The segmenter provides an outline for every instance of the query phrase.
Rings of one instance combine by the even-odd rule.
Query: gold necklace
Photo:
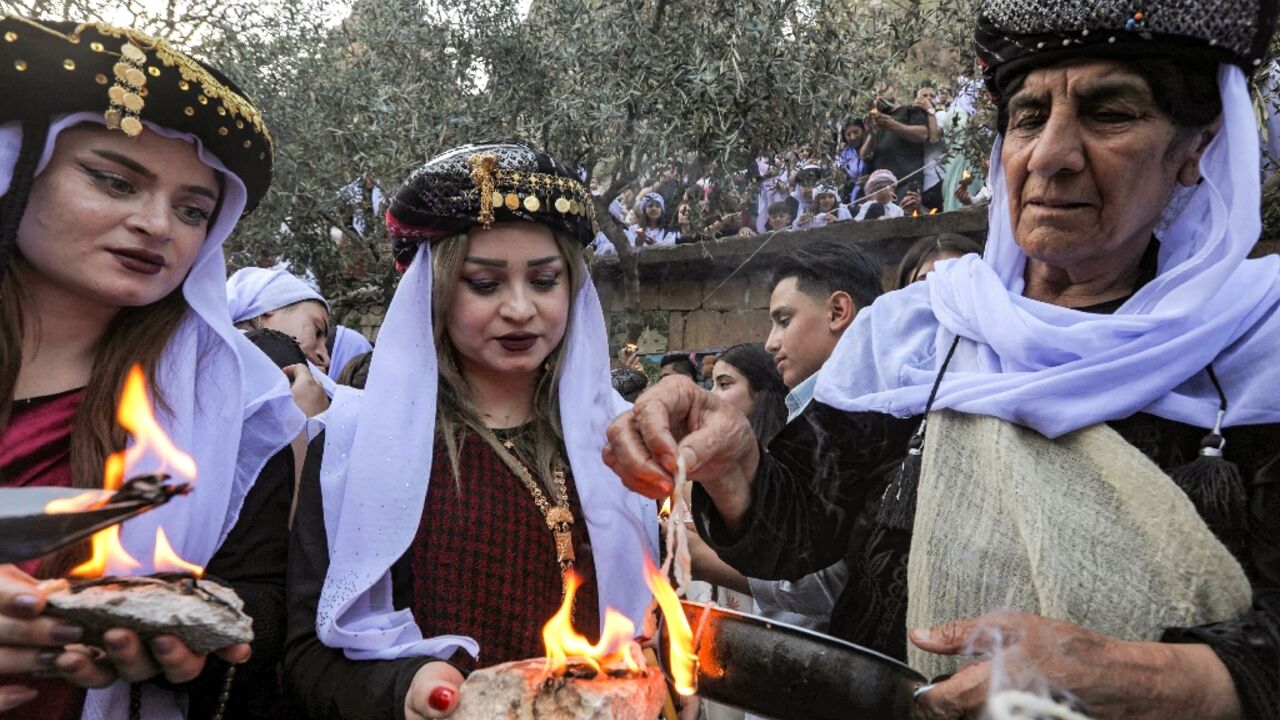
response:
[[[555,467],[552,472],[552,481],[553,491],[557,496],[555,506],[549,502],[540,485],[533,477],[530,471],[515,453],[511,452],[517,477],[521,480],[532,496],[548,527],[553,533],[556,548],[557,560],[562,578],[574,569],[575,555],[571,530],[575,520],[569,505],[566,473],[563,468]],[[500,441],[492,429],[484,428],[495,443],[499,442],[509,450],[514,450],[514,443],[510,440]]]

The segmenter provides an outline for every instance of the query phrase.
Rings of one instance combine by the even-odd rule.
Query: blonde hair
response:
[[[550,354],[538,379],[533,402],[533,428],[515,441],[513,450],[509,450],[494,438],[470,397],[469,386],[463,375],[455,346],[448,334],[445,322],[470,243],[469,234],[461,233],[435,242],[432,249],[432,304],[433,328],[439,371],[437,398],[437,432],[444,440],[455,479],[459,476],[459,459],[467,428],[490,446],[514,474],[521,476],[520,467],[527,467],[549,487],[556,466],[566,464],[561,452],[563,441],[558,393],[563,357],[573,322],[572,309],[585,277],[581,247],[565,233],[551,230],[564,265],[569,285],[569,316],[564,337]]]

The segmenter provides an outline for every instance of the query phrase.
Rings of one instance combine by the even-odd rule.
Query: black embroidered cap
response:
[[[998,95],[1010,79],[1028,69],[1076,57],[1134,57],[1161,54],[1202,57],[1206,63],[1235,63],[1249,73],[1261,65],[1276,25],[1278,0],[983,0],[975,34],[975,45],[989,90]]]
[[[496,143],[461,146],[439,155],[411,174],[393,194],[386,216],[387,228],[394,242],[397,263],[407,266],[421,240],[429,241],[462,232],[473,226],[513,220],[539,223],[566,232],[584,246],[591,244],[597,230],[593,197],[581,180],[565,166],[546,153],[518,143]]]
[[[273,141],[257,107],[223,74],[164,41],[130,29],[98,23],[40,21],[6,14],[0,20],[0,123],[19,121],[43,123],[55,115],[87,111],[104,114],[107,126],[135,137],[144,130],[143,120],[200,138],[203,145],[244,182],[247,192],[246,214],[260,202],[270,185],[274,152]]]

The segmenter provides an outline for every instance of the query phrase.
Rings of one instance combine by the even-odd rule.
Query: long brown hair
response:
[[[122,309],[110,322],[96,354],[92,372],[73,422],[70,443],[72,488],[101,488],[103,479],[103,466],[108,455],[124,447],[127,436],[116,424],[116,408],[126,375],[134,362],[142,365],[150,386],[157,411],[166,412],[168,407],[155,382],[158,364],[164,349],[176,331],[188,308],[180,285],[166,297],[150,305]],[[30,269],[16,247],[0,284],[0,436],[5,432],[11,416],[17,377],[23,361],[22,337],[29,318],[23,317],[24,294],[19,277],[21,271]],[[87,545],[80,545],[56,554],[41,564],[39,575],[43,577],[60,577],[86,557]]]
[[[445,321],[470,243],[469,235],[463,233],[434,242],[432,250],[433,276],[432,300],[433,328],[439,371],[439,383],[437,393],[437,433],[444,438],[455,479],[459,472],[459,459],[462,443],[462,430],[466,428],[489,444],[513,473],[520,475],[518,467],[522,464],[532,469],[546,484],[550,483],[555,466],[564,462],[561,453],[563,434],[560,419],[558,391],[563,357],[572,325],[572,308],[583,281],[582,249],[565,234],[553,230],[554,238],[565,267],[570,290],[569,304],[570,312],[565,336],[550,355],[536,387],[533,405],[533,426],[510,451],[497,441],[484,424],[480,413],[470,398],[469,387],[462,373],[456,349],[446,330]]]

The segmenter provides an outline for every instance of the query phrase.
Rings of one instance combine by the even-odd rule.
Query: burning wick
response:
[[[967,183],[972,177],[971,173],[967,170],[965,170],[962,175],[962,181]]]
[[[698,665],[698,659],[695,649],[693,632],[676,593],[663,575],[646,555],[645,562],[645,580],[653,594],[663,618],[669,647],[668,669],[676,690],[681,695],[688,696],[696,693]]]
[[[189,482],[196,478],[196,465],[191,457],[176,448],[155,419],[147,391],[143,371],[139,365],[134,365],[127,376],[117,411],[117,423],[128,432],[134,441],[127,449],[108,455],[104,466],[103,491],[94,491],[69,499],[52,501],[45,506],[46,513],[62,513],[89,510],[104,506],[114,492],[122,487],[126,473],[145,458],[157,458],[162,466],[157,472],[170,472]],[[117,574],[127,574],[141,567],[141,563],[126,551],[120,541],[120,525],[113,525],[94,534],[91,539],[92,552],[89,559],[71,570],[71,576],[83,578],[101,578],[110,570]],[[199,577],[203,569],[180,558],[173,550],[162,528],[157,528],[152,566],[155,571],[190,573]]]

